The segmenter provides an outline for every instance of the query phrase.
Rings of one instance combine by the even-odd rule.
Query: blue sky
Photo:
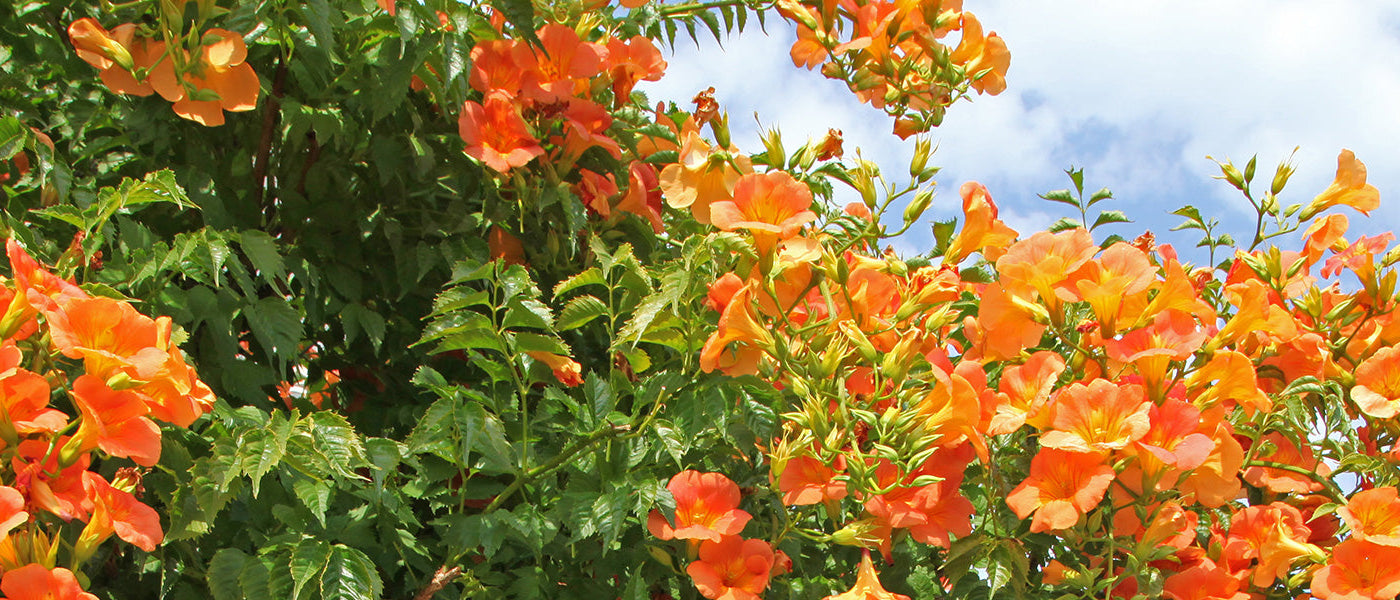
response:
[[[972,178],[988,185],[1007,222],[1025,234],[1067,215],[1066,207],[1041,201],[1035,194],[1069,186],[1062,170],[1073,165],[1086,169],[1086,188],[1110,187],[1134,223],[1103,230],[1131,238],[1149,227],[1163,240],[1190,247],[1197,238],[1165,231],[1181,220],[1165,213],[1185,203],[1223,220],[1238,237],[1244,237],[1250,208],[1230,185],[1211,179],[1219,170],[1206,157],[1233,158],[1240,166],[1257,152],[1262,187],[1296,146],[1297,172],[1282,198],[1284,204],[1309,201],[1332,181],[1340,149],[1350,147],[1369,169],[1369,182],[1381,189],[1382,207],[1367,220],[1352,212],[1352,235],[1394,229],[1400,221],[1400,198],[1391,199],[1390,190],[1400,190],[1400,3],[1393,0],[1343,0],[1323,3],[1293,0],[1183,1],[1055,1],[965,0],[965,7],[1005,39],[1013,55],[1006,93],[956,105],[931,138],[940,146],[931,163],[943,166],[931,217],[946,218],[959,214],[958,185]],[[774,14],[766,35],[755,26],[718,47],[713,40],[678,41],[665,80],[640,88],[654,98],[686,104],[694,93],[712,84],[735,129],[735,141],[743,151],[760,152],[754,112],[766,127],[778,126],[791,148],[831,127],[844,130],[848,154],[857,147],[891,174],[903,173],[914,145],[890,134],[891,122],[882,113],[855,101],[842,84],[793,67],[787,54],[794,33]],[[924,250],[930,243],[925,226],[896,244],[905,252]]]

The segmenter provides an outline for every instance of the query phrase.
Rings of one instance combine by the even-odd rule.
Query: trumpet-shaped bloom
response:
[[[540,351],[526,351],[528,356],[547,365],[551,370],[556,379],[562,384],[568,387],[574,387],[582,384],[581,365],[569,357],[553,353]]]
[[[1269,410],[1272,406],[1271,400],[1258,386],[1256,369],[1250,358],[1241,353],[1231,350],[1221,350],[1216,353],[1205,366],[1192,373],[1187,379],[1188,388],[1195,396],[1195,402],[1201,406],[1211,406],[1221,402],[1225,407],[1243,406],[1250,410]]]
[[[1303,211],[1300,218],[1306,219],[1332,206],[1343,205],[1349,206],[1365,214],[1379,207],[1380,198],[1378,189],[1366,182],[1367,174],[1365,165],[1359,160],[1351,150],[1343,149],[1338,156],[1338,168],[1333,183],[1313,200]]]
[[[750,282],[733,294],[721,316],[717,327],[701,349],[700,366],[706,372],[718,369],[731,375],[752,374],[756,373],[765,348],[773,343],[772,334],[756,318],[750,301],[755,293],[757,282]],[[737,347],[731,349],[730,345],[736,343]]]
[[[1187,360],[1210,336],[1199,328],[1191,315],[1175,310],[1167,310],[1158,313],[1150,324],[1127,333],[1119,340],[1105,340],[1105,348],[1110,359],[1125,364],[1132,364],[1142,378],[1145,386],[1154,393],[1154,399],[1164,392],[1165,377],[1171,362]]]
[[[1057,233],[1042,231],[1014,244],[996,262],[1002,280],[1021,283],[1036,290],[1044,302],[1053,310],[1059,304],[1054,288],[1091,259],[1098,249],[1089,232],[1082,227]]]
[[[1053,429],[1041,435],[1041,446],[1082,453],[1103,453],[1123,448],[1145,436],[1150,428],[1149,411],[1153,404],[1145,398],[1142,387],[1137,385],[1118,385],[1104,379],[1096,379],[1087,386],[1077,383],[1061,391],[1054,402]]]
[[[23,358],[21,350],[12,341],[6,340],[0,347],[0,406],[17,432],[21,434],[60,431],[67,423],[67,416],[61,411],[49,407],[51,388],[48,382],[43,376],[20,367]]]
[[[63,567],[50,569],[40,564],[29,564],[17,569],[6,571],[0,581],[0,590],[8,600],[97,600],[97,596],[83,590],[74,573]]]
[[[509,96],[499,92],[491,92],[485,97],[483,105],[469,100],[464,105],[459,120],[459,133],[466,145],[464,152],[497,172],[506,173],[512,168],[523,166],[544,153],[538,141],[530,132],[516,105]]]
[[[797,235],[802,226],[816,219],[816,214],[810,210],[814,199],[809,188],[784,171],[773,171],[763,174],[742,175],[735,185],[733,199],[711,203],[711,222],[723,231],[748,230],[754,235],[755,244],[761,254],[772,248],[777,242]]]
[[[767,586],[777,558],[768,542],[762,540],[744,539],[736,535],[729,535],[717,540],[706,540],[699,545],[698,559],[690,564],[686,570],[693,580],[701,595],[712,600],[759,600],[761,594]]]
[[[1006,247],[1016,240],[1018,233],[999,220],[997,208],[985,186],[976,182],[965,182],[960,189],[964,219],[963,227],[951,243],[944,256],[944,264],[956,265],[974,252],[981,252],[990,260],[995,260],[1001,256]]]
[[[255,109],[261,83],[252,66],[246,63],[247,51],[242,35],[223,29],[211,29],[204,32],[203,39],[208,40],[193,56],[186,55],[187,70],[179,75],[175,72],[173,60],[163,60],[152,68],[149,80],[155,91],[172,104],[173,110],[180,116],[207,126],[219,126],[225,122],[224,111],[237,112]],[[214,99],[203,98],[212,92]]]
[[[516,44],[513,49],[513,57],[517,66],[521,71],[522,92],[524,96],[538,102],[547,103],[559,102],[581,91],[579,86],[586,86],[587,80],[601,71],[607,50],[598,44],[582,41],[573,27],[553,22],[541,28],[537,34],[541,44],[540,50],[525,44]]]
[[[639,161],[633,161],[629,168],[629,186],[623,197],[616,207],[619,210],[632,213],[642,217],[650,223],[655,233],[659,234],[664,231],[664,224],[662,220],[662,195],[659,188],[657,170],[652,165]]]
[[[1386,347],[1376,352],[1358,366],[1355,372],[1356,383],[1351,390],[1352,399],[1363,413],[1379,419],[1390,419],[1400,413],[1400,347]]]
[[[62,304],[63,310],[51,314],[49,321],[52,340],[55,347],[67,357],[82,360],[88,373],[105,380],[121,372],[138,381],[156,377],[169,356],[158,345],[160,331],[156,321],[139,313],[128,303],[110,298],[96,297],[70,300]]]
[[[1155,281],[1156,270],[1151,264],[1145,252],[1125,242],[1118,242],[1103,252],[1097,259],[1087,262],[1072,279],[1073,291],[1061,290],[1061,297],[1070,300],[1078,299],[1089,303],[1096,317],[1100,322],[1105,336],[1112,335],[1116,330],[1116,324],[1125,298],[1145,291]]]
[[[1246,566],[1251,559],[1257,559],[1258,563],[1254,570],[1253,581],[1255,585],[1267,587],[1277,578],[1285,577],[1293,562],[1305,557],[1317,557],[1323,554],[1317,546],[1307,543],[1310,531],[1297,508],[1279,501],[1268,505],[1247,507],[1235,513],[1232,518],[1227,538],[1222,551],[1224,559],[1234,567]]]
[[[712,150],[710,145],[695,131],[687,131],[683,135],[677,162],[664,167],[660,174],[660,185],[668,204],[675,208],[689,208],[694,218],[702,224],[711,224],[711,205],[716,202],[732,199],[735,187],[742,175],[753,172],[748,156],[734,152],[720,153]]]
[[[1165,580],[1163,588],[1164,595],[1175,600],[1249,600],[1250,594],[1239,590],[1242,582],[1227,570],[1219,567],[1208,560],[1202,564],[1194,566],[1172,575]]]
[[[1353,538],[1381,545],[1400,547],[1400,501],[1395,487],[1380,487],[1355,493],[1345,506],[1337,508],[1336,512],[1351,529]]]
[[[1331,557],[1326,565],[1314,573],[1311,582],[1313,595],[1323,600],[1391,600],[1400,594],[1400,547],[1381,545],[1354,538],[1343,541],[1333,548]]]
[[[1007,287],[1007,282],[994,282],[986,285],[979,294],[981,299],[976,317],[967,317],[964,321],[964,329],[972,346],[969,350],[970,358],[989,360],[1006,360],[1019,356],[1022,350],[1035,346],[1039,342],[1046,326],[1034,320],[1032,314],[1022,306],[1031,292],[1023,286]]]
[[[628,40],[614,39],[607,43],[607,56],[608,72],[612,80],[612,88],[614,96],[614,109],[630,101],[632,88],[640,81],[658,81],[664,74],[667,64],[659,50],[648,37],[637,35]]]
[[[835,479],[839,469],[833,469],[813,456],[799,456],[788,460],[779,479],[778,486],[783,495],[783,501],[785,505],[793,506],[817,504],[832,500],[839,500],[847,496],[847,490],[844,482]]]
[[[648,520],[648,530],[662,540],[679,539],[697,539],[718,542],[725,536],[737,536],[751,518],[750,514],[738,508],[740,493],[737,485],[721,473],[703,473],[692,470],[685,470],[672,477],[667,487],[674,497],[676,505],[675,526],[670,525],[659,511],[653,511]]]
[[[971,81],[971,86],[980,93],[997,95],[1006,89],[1005,76],[1010,64],[1010,54],[1005,43],[995,32],[984,35],[982,26],[976,17],[968,12],[962,12],[962,27],[963,37],[959,45],[950,56],[950,61],[963,65]]]
[[[1067,368],[1060,354],[1048,351],[1040,351],[1031,355],[1024,364],[1007,367],[1003,372],[998,387],[1001,393],[987,433],[993,435],[1013,432],[1027,422],[1042,430],[1050,424],[1045,420],[1049,415],[1041,416],[1044,408],[1048,405],[1051,393],[1060,375]]]
[[[866,551],[863,555],[857,574],[857,580],[851,589],[842,593],[828,596],[823,600],[910,600],[908,596],[886,591],[881,584],[872,562],[870,552]]]
[[[1074,526],[1082,515],[1093,509],[1102,499],[1114,476],[1114,470],[1096,454],[1071,452],[1045,447],[1032,460],[1029,476],[1007,496],[1006,502],[1021,519],[1033,516],[1030,532],[1039,532],[1061,530]]]
[[[83,452],[97,447],[114,456],[127,457],[142,466],[153,466],[160,457],[161,439],[159,427],[148,418],[149,408],[138,393],[129,390],[117,391],[110,388],[101,380],[85,373],[74,381],[72,393],[74,403],[80,410],[82,417],[81,424],[70,443]]]
[[[80,547],[87,543],[92,548],[115,533],[119,538],[151,553],[163,540],[163,533],[158,515],[154,509],[138,501],[131,493],[114,487],[101,476],[92,472],[83,472],[83,482],[93,509],[87,525],[80,536],[78,543]]]

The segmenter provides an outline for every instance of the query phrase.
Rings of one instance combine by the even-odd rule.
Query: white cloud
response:
[[[1400,3],[1377,0],[1342,0],[1326,3],[1298,0],[1238,0],[1233,2],[1064,0],[1049,2],[967,0],[965,6],[1006,39],[1013,55],[1007,93],[956,105],[933,137],[941,147],[933,162],[942,166],[939,215],[956,214],[956,185],[969,178],[986,182],[1007,217],[1022,226],[1044,225],[1059,213],[1036,198],[1034,193],[1068,186],[1061,170],[1073,164],[1085,168],[1088,187],[1110,186],[1140,223],[1122,234],[1134,235],[1147,225],[1159,231],[1177,222],[1161,213],[1186,202],[1238,221],[1249,208],[1230,186],[1209,179],[1218,172],[1206,155],[1243,162],[1258,152],[1260,186],[1266,186],[1275,165],[1297,146],[1298,172],[1283,200],[1304,203],[1331,182],[1339,149],[1350,148],[1368,165],[1370,182],[1381,189],[1383,206],[1369,224],[1353,219],[1356,228],[1377,232],[1400,218],[1400,152],[1395,151],[1400,124]],[[893,174],[903,172],[913,145],[890,135],[890,120],[877,110],[858,104],[842,84],[793,68],[787,53],[792,37],[787,25],[774,17],[767,38],[756,28],[726,42],[726,53],[703,41],[699,51],[687,40],[679,42],[667,78],[646,90],[656,97],[685,102],[700,88],[713,85],[736,126],[736,141],[746,150],[759,151],[749,115],[756,110],[765,125],[779,125],[792,145],[831,126],[845,131],[848,148],[858,146]]]

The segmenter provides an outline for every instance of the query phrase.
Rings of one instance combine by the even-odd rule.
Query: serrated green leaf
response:
[[[332,491],[329,483],[324,480],[305,478],[298,478],[292,485],[294,494],[302,504],[324,528],[326,524],[325,515],[328,510]]]
[[[561,331],[566,331],[580,327],[596,318],[607,314],[608,310],[605,304],[598,298],[588,295],[583,295],[571,299],[560,312],[556,324],[556,330]]]
[[[537,300],[521,298],[517,298],[510,301],[507,306],[505,315],[502,321],[502,329],[512,329],[518,327],[525,327],[548,330],[553,328],[553,313],[547,306]]]
[[[1050,225],[1049,230],[1053,233],[1082,227],[1081,223],[1077,220],[1068,217],[1064,217]]]
[[[612,347],[617,348],[629,343],[634,346],[646,333],[653,322],[661,311],[679,300],[690,281],[690,272],[678,269],[664,276],[658,290],[642,301],[627,324],[619,331]]]
[[[1112,193],[1107,187],[1104,187],[1092,194],[1086,205],[1087,206],[1092,206],[1102,201],[1113,198]]]
[[[1079,206],[1078,201],[1069,190],[1063,189],[1048,192],[1044,194],[1040,194],[1040,198],[1050,201],[1062,203],[1077,207]]]
[[[362,551],[337,543],[333,548],[329,561],[320,578],[320,590],[322,600],[378,600],[383,592],[382,580],[373,562]]]
[[[601,271],[596,267],[590,267],[568,278],[556,285],[553,291],[553,296],[557,299],[562,295],[582,287],[589,285],[606,285],[606,281]]]
[[[232,548],[223,548],[216,552],[210,562],[205,574],[205,581],[214,600],[240,600],[254,594],[249,594],[243,588],[241,582],[241,576],[251,557],[240,550]]]
[[[515,31],[516,37],[527,40],[532,46],[540,47],[541,43],[536,35],[534,22],[535,14],[534,4],[529,0],[490,0],[491,5],[500,11]]]
[[[281,363],[285,363],[288,357],[298,356],[300,350],[299,346],[303,331],[303,323],[300,315],[285,299],[278,297],[266,297],[243,307],[243,313],[253,334],[267,351]]]
[[[308,425],[307,431],[312,437],[316,449],[328,459],[330,468],[337,474],[348,479],[366,479],[354,471],[369,465],[359,436],[345,417],[337,413],[326,411],[320,411],[309,415],[300,422]]]
[[[251,479],[253,498],[258,496],[262,479],[274,467],[281,462],[286,450],[288,441],[293,432],[294,423],[286,418],[282,412],[274,412],[264,429],[249,430],[241,441],[239,449],[239,469]]]
[[[1132,221],[1121,211],[1115,210],[1110,210],[1099,213],[1091,229],[1095,229],[1103,225],[1113,223],[1123,223]]]
[[[253,230],[247,230],[239,234],[239,246],[256,270],[270,283],[275,284],[286,280],[286,268],[282,258],[277,249],[277,242],[264,232]]]
[[[516,352],[543,352],[567,356],[571,354],[569,348],[561,341],[554,337],[524,332],[511,335],[512,344]]]
[[[308,538],[302,540],[293,548],[286,568],[290,574],[293,582],[290,598],[296,600],[300,597],[307,584],[317,579],[324,570],[331,558],[332,550],[330,544],[317,540]]]

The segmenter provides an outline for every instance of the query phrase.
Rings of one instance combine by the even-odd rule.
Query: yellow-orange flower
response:
[[[1395,487],[1380,487],[1355,493],[1345,506],[1337,508],[1336,512],[1352,531],[1353,538],[1383,545],[1400,547],[1400,501]]]
[[[1356,383],[1351,390],[1352,399],[1363,413],[1375,418],[1390,419],[1400,413],[1400,347],[1387,347],[1378,351],[1360,365],[1355,371]]]
[[[1014,244],[996,261],[997,269],[1004,283],[1010,281],[1024,284],[1036,290],[1052,312],[1059,304],[1054,288],[1093,257],[1098,249],[1089,232],[1082,227],[1057,233],[1042,231]]]
[[[235,112],[253,110],[256,106],[260,83],[252,66],[246,63],[247,49],[241,35],[224,29],[211,29],[203,33],[204,43],[195,56],[185,55],[185,71],[177,77],[172,60],[163,60],[152,68],[149,79],[154,90],[171,103],[177,115],[207,126],[218,126],[225,122],[224,111]]]
[[[1114,476],[1114,470],[1095,454],[1071,452],[1044,447],[1032,460],[1029,476],[1007,496],[1006,502],[1021,519],[1034,515],[1030,529],[1034,533],[1066,529],[1075,525],[1081,516],[1094,508],[1102,499]]]
[[[970,12],[962,12],[962,39],[959,45],[949,57],[952,62],[963,65],[971,82],[971,86],[980,93],[997,95],[1006,89],[1005,75],[1009,68],[1010,54],[1004,41],[994,32],[984,35],[982,26],[976,17]]]
[[[686,569],[703,597],[713,600],[760,600],[760,595],[767,586],[777,558],[767,541],[752,539],[744,539],[735,534],[716,540],[707,540],[701,543],[698,550],[698,559],[690,564]]]
[[[677,162],[666,166],[660,173],[660,185],[668,204],[675,208],[689,208],[694,218],[700,223],[707,224],[711,223],[711,205],[716,202],[733,198],[734,189],[741,176],[753,170],[748,156],[735,152],[717,152],[695,131],[688,131],[683,134]]]
[[[1400,594],[1400,547],[1380,545],[1353,538],[1344,541],[1334,547],[1328,564],[1314,573],[1311,582],[1311,592],[1322,600],[1391,600]]]
[[[673,476],[667,487],[675,501],[675,526],[671,525],[659,511],[653,511],[649,516],[647,525],[650,532],[660,539],[692,539],[718,541],[727,536],[737,536],[751,518],[750,514],[738,508],[741,497],[738,485],[720,473],[704,473],[687,469]]]
[[[1103,453],[1122,448],[1146,435],[1150,427],[1149,410],[1153,405],[1145,397],[1142,386],[1130,384],[1121,386],[1103,379],[1095,379],[1088,385],[1076,383],[1062,390],[1054,402],[1052,430],[1041,435],[1041,446],[1082,453]]]
[[[61,567],[50,569],[40,564],[29,564],[14,570],[6,571],[0,581],[0,591],[10,600],[97,600],[97,596],[83,590],[74,573],[67,569]]]
[[[797,236],[803,225],[816,220],[816,214],[810,210],[813,202],[811,190],[784,171],[771,171],[764,174],[750,174],[742,176],[735,185],[733,199],[711,203],[711,221],[718,228],[725,231],[747,229],[753,234],[756,246],[761,255],[773,248],[779,241]]]
[[[1365,166],[1350,149],[1343,149],[1338,157],[1338,168],[1333,183],[1313,200],[1300,214],[1300,220],[1306,220],[1326,209],[1339,204],[1349,206],[1365,214],[1379,207],[1380,199],[1378,188],[1366,183],[1367,174]]]
[[[863,555],[857,574],[857,579],[852,589],[842,593],[828,596],[823,600],[909,600],[909,596],[893,593],[885,590],[879,581],[868,549]]]
[[[485,97],[483,105],[469,100],[464,105],[459,120],[459,134],[466,144],[465,153],[498,172],[506,174],[511,168],[523,166],[544,153],[538,141],[530,132],[516,105],[510,97],[500,92],[491,92]]]
[[[944,264],[956,265],[974,252],[981,252],[989,260],[995,260],[1001,256],[1007,246],[1016,240],[1017,232],[999,220],[997,208],[985,186],[977,182],[966,182],[961,187],[962,206],[965,217],[963,227],[951,243],[944,256]]]

